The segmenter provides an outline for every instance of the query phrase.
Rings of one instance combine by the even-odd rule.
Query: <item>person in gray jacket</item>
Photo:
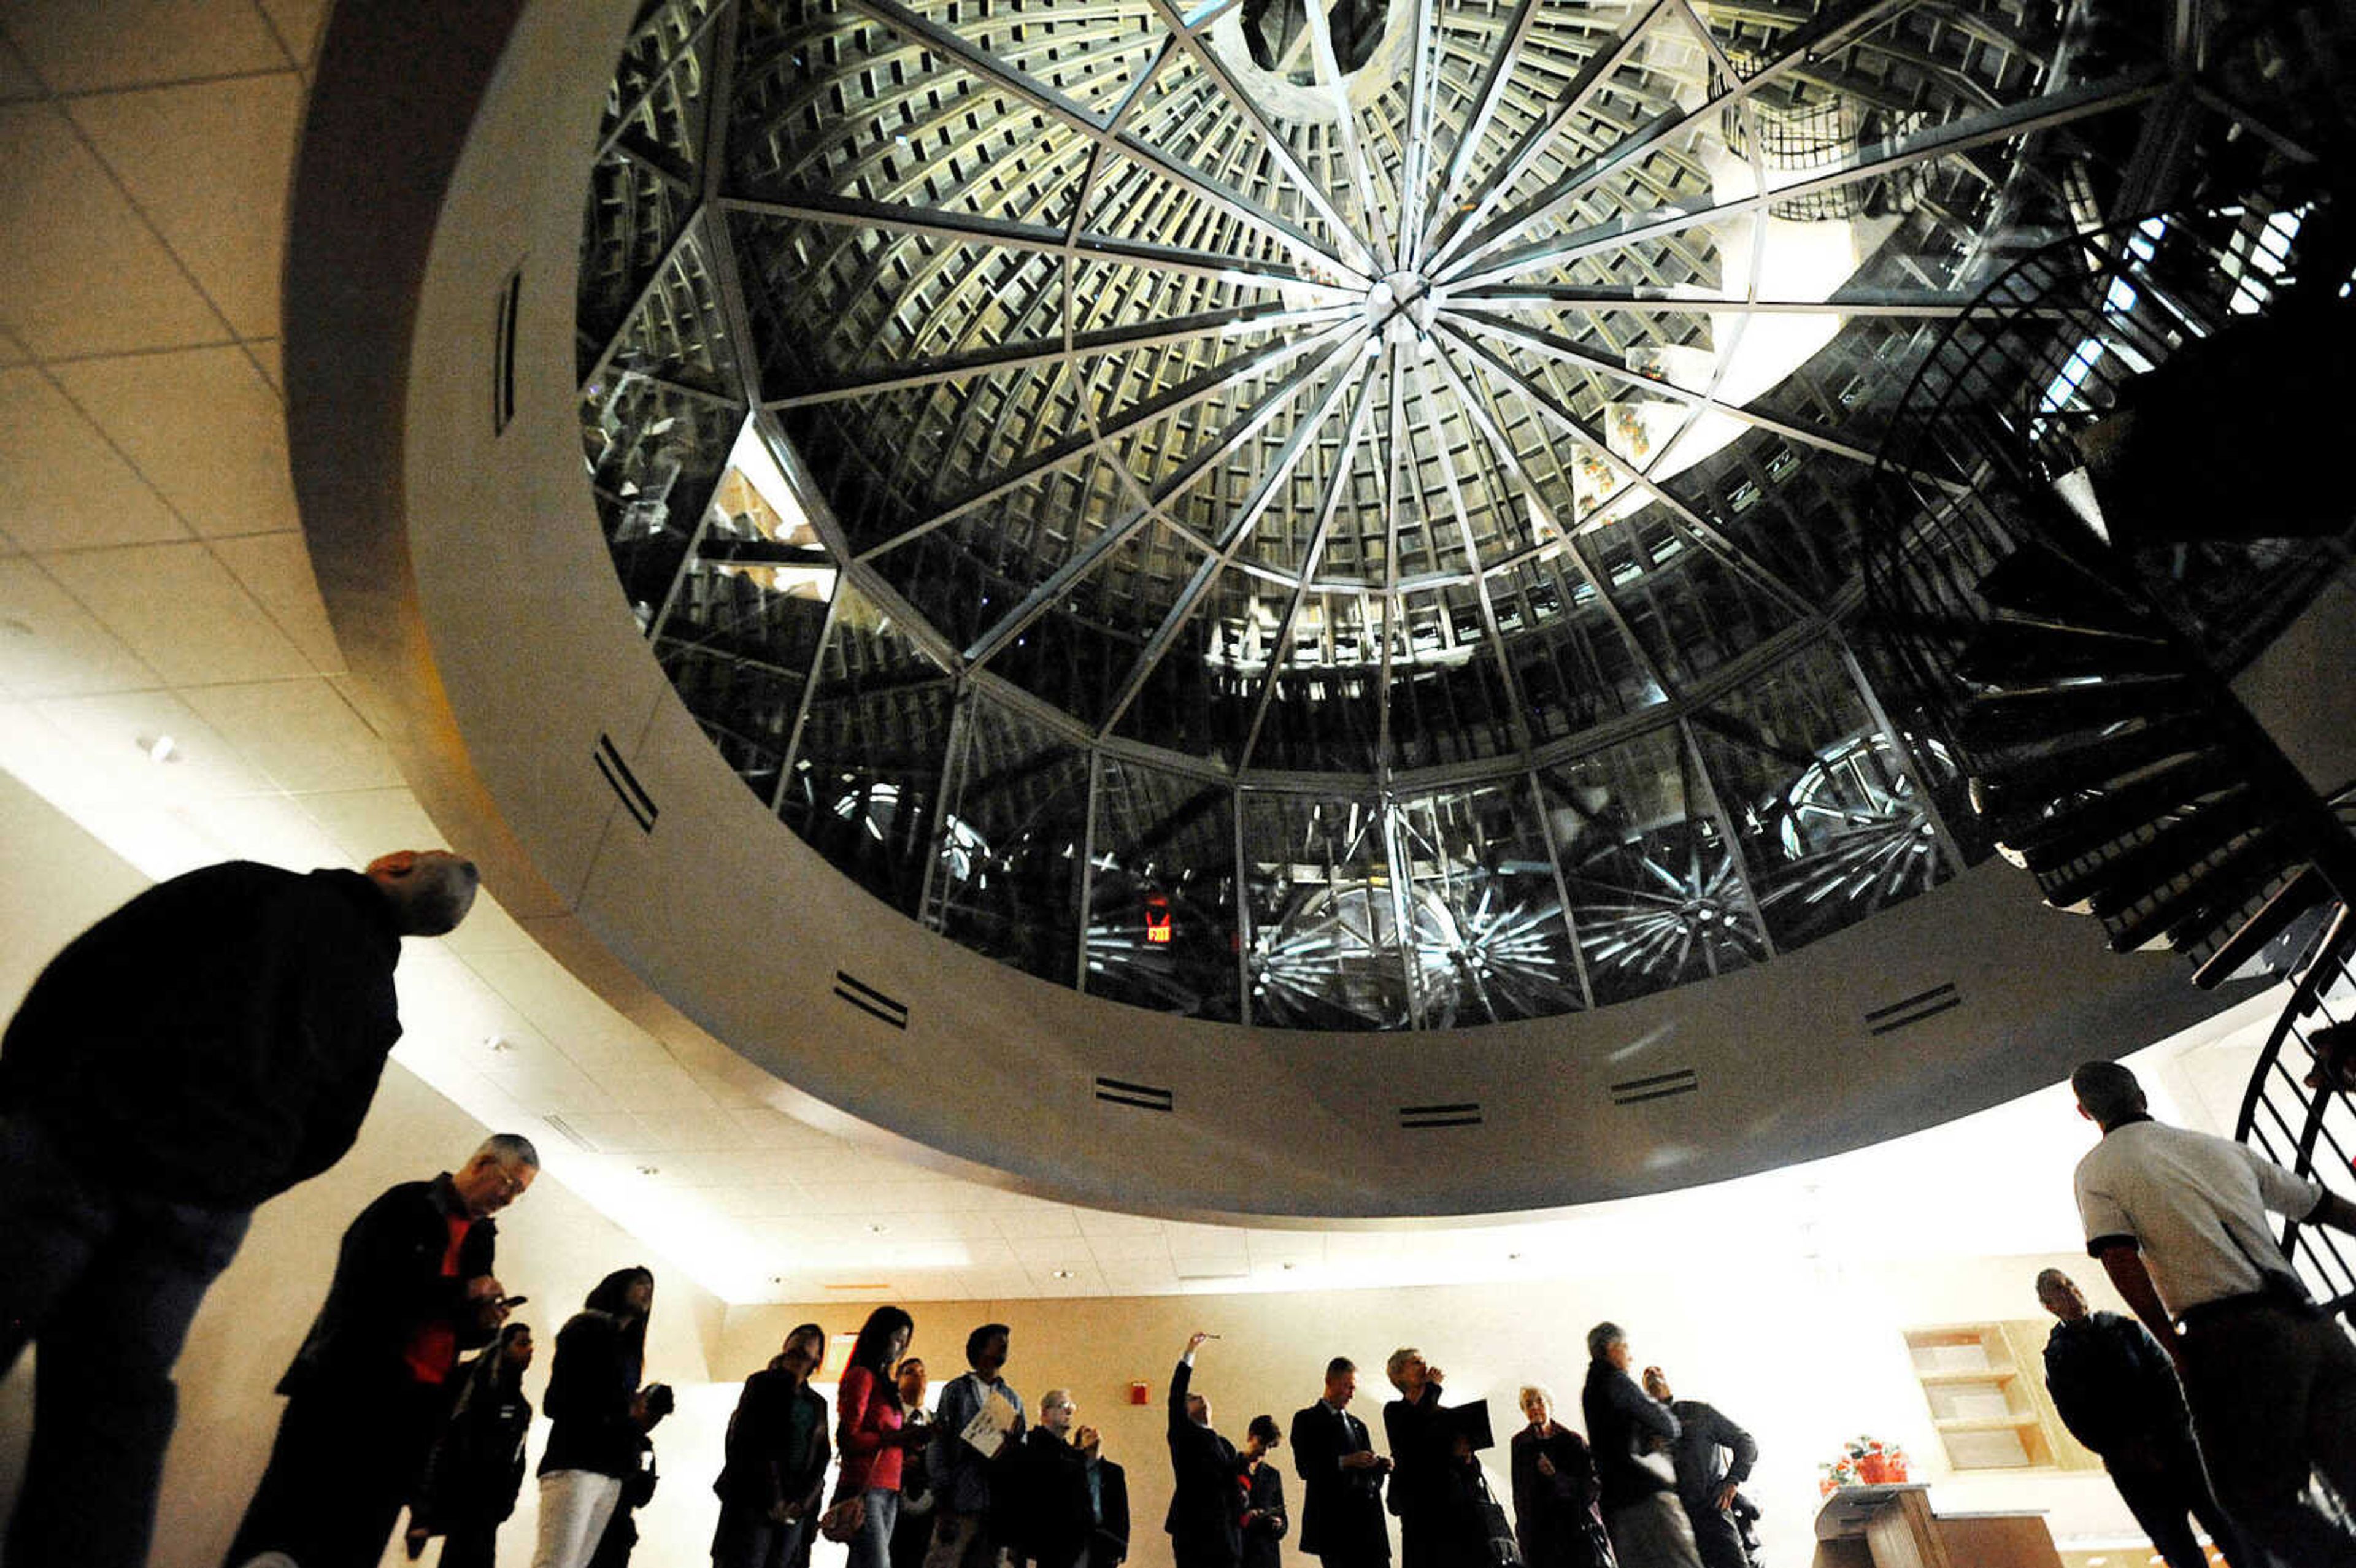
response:
[[[971,1330],[965,1349],[969,1370],[945,1386],[937,1405],[926,1465],[936,1502],[933,1541],[926,1559],[926,1568],[993,1568],[1002,1549],[991,1520],[994,1479],[1024,1430],[1021,1396],[1000,1377],[1009,1353],[1010,1329],[1004,1324],[987,1324]],[[1013,1408],[1012,1424],[996,1456],[987,1456],[964,1438],[964,1431],[994,1393]]]
[[[1758,1447],[1750,1435],[1707,1402],[1676,1399],[1665,1373],[1657,1366],[1645,1368],[1643,1377],[1644,1392],[1669,1410],[1681,1430],[1667,1450],[1676,1470],[1677,1495],[1688,1520],[1705,1568],[1750,1568],[1750,1559],[1732,1512],[1738,1491],[1756,1463]]]

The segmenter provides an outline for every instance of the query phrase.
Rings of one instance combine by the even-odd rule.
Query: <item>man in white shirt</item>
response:
[[[2074,1188],[2091,1253],[2179,1367],[2199,1440],[2222,1507],[2254,1538],[2299,1568],[2356,1568],[2356,1538],[2305,1504],[2310,1469],[2322,1473],[2344,1497],[2356,1498],[2356,1342],[2312,1304],[2269,1227],[2267,1211],[2356,1235],[2356,1206],[2267,1161],[2242,1144],[2154,1122],[2133,1072],[2114,1062],[2083,1063],[2071,1076],[2082,1114],[2103,1127],[2103,1139],[2077,1166]]]

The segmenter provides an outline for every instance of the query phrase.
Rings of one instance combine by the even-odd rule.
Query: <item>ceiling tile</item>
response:
[[[276,793],[269,780],[252,766],[176,694],[159,689],[43,700],[34,705],[80,751],[89,771],[84,786],[102,796],[127,802],[144,802],[166,808],[211,797]],[[164,735],[175,742],[166,761],[156,762],[144,748]]]
[[[244,347],[253,357],[264,379],[283,399],[284,389],[283,342],[275,337],[246,340]]]
[[[182,693],[193,709],[284,789],[294,793],[397,785],[401,775],[384,744],[322,677],[303,679],[192,688]]]
[[[0,369],[0,527],[21,549],[42,550],[187,539],[188,532],[156,494],[37,368]]]
[[[55,107],[45,104],[0,108],[0,145],[11,150],[0,163],[0,272],[9,283],[0,293],[0,323],[40,357],[102,354],[223,341],[228,330]]]
[[[213,539],[215,553],[322,674],[341,677],[348,668],[318,589],[303,537],[293,531]]]
[[[296,64],[308,69],[316,52],[323,22],[327,9],[327,0],[260,0],[261,7],[284,41]]]
[[[6,37],[5,26],[0,26],[0,102],[43,97],[43,89]]]
[[[304,872],[323,866],[343,866],[348,862],[337,846],[328,839],[293,798],[280,795],[258,795],[210,800],[203,807],[204,825],[238,857]]]
[[[393,848],[429,847],[442,842],[442,837],[407,787],[316,794],[305,796],[304,805],[356,863],[362,863]]]
[[[1157,1228],[1154,1232],[1141,1232],[1115,1236],[1091,1236],[1087,1238],[1091,1254],[1100,1263],[1153,1260],[1166,1264],[1173,1256],[1168,1242]]]
[[[666,1148],[691,1151],[717,1151],[738,1150],[745,1147],[745,1134],[723,1115],[694,1109],[656,1109],[638,1110],[637,1118]]]
[[[1168,1260],[1158,1262],[1109,1262],[1102,1265],[1100,1272],[1107,1287],[1117,1294],[1162,1294],[1174,1291],[1179,1282]]]
[[[283,407],[277,396],[241,347],[226,346],[179,352],[85,361],[56,367],[52,370],[71,398],[200,535],[242,535],[294,531],[299,527],[289,469]]]
[[[239,334],[267,336],[279,331],[279,290],[288,186],[305,90],[292,69],[279,74],[73,100],[66,109],[136,203]]]
[[[444,939],[449,950],[463,955],[516,951],[533,945],[530,937],[488,891],[479,891],[474,904],[463,923]],[[406,847],[427,848],[432,846],[421,841]],[[434,831],[430,837],[439,844],[443,836]]]
[[[285,56],[251,0],[10,0],[5,23],[9,38],[53,91],[76,91],[262,69],[285,65]]]
[[[0,686],[19,696],[51,697],[155,687],[162,682],[32,560],[21,557],[0,560]]]
[[[50,572],[138,656],[175,685],[283,678],[313,674],[308,661],[204,545],[189,543],[81,551],[44,558]]]

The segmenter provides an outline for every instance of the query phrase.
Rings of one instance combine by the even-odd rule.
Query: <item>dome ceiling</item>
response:
[[[1081,0],[1006,5],[661,1],[641,13],[607,98],[582,249],[577,348],[585,456],[616,572],[671,684],[747,787],[841,870],[930,927],[1034,975],[1124,1002],[1215,1019],[1331,1029],[1450,1027],[1585,1009],[1760,963],[1933,885],[1975,859],[1945,756],[1904,740],[1847,635],[1859,519],[1879,428],[1927,341],[2008,251],[2069,220],[2072,196],[2032,155],[2059,137],[2132,133],[2150,79],[2132,30],[2066,29],[2058,5],[1643,4]]]

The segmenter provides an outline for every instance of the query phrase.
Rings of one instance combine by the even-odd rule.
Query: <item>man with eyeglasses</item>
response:
[[[509,1297],[493,1273],[498,1212],[527,1190],[539,1169],[538,1153],[519,1134],[496,1134],[487,1139],[456,1171],[394,1186],[370,1203],[345,1232],[326,1300],[277,1390],[288,1398],[268,1464],[225,1562],[237,1568],[263,1552],[282,1552],[305,1568],[374,1568],[419,1476],[448,1403],[446,1383],[460,1351],[488,1343],[521,1297]]]

